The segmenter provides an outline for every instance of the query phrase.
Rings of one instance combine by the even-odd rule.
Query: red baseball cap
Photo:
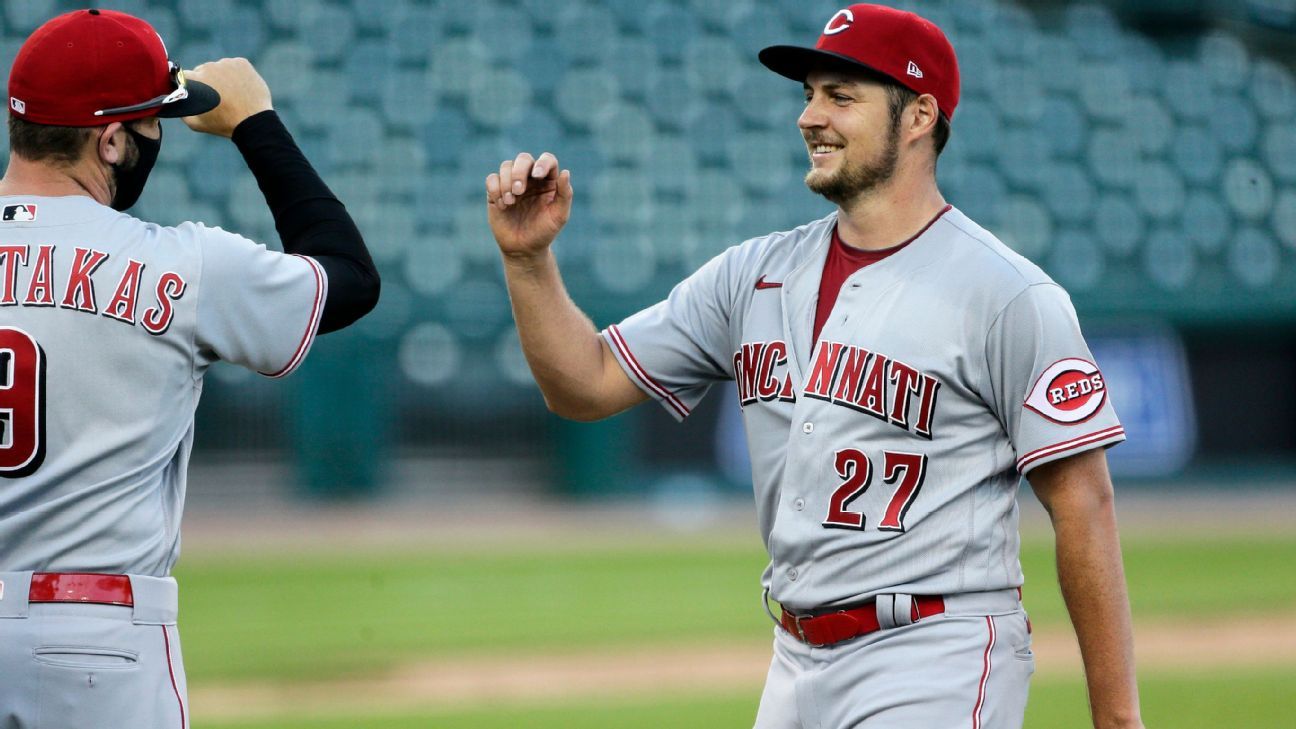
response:
[[[955,52],[947,37],[935,24],[913,13],[873,4],[854,4],[837,11],[828,22],[814,48],[781,45],[764,48],[759,54],[759,61],[778,74],[802,82],[811,70],[826,61],[860,67],[881,75],[919,94],[932,94],[946,118],[951,119],[959,100],[960,78]]]
[[[180,67],[170,61],[162,39],[148,22],[121,12],[93,9],[69,12],[47,21],[29,36],[14,59],[9,78],[9,113],[33,123],[61,126],[87,127],[154,116],[176,117],[200,114],[219,105],[220,95],[208,85],[186,80]]]

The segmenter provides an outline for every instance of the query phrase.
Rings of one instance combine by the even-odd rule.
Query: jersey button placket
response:
[[[807,435],[812,434],[814,429],[814,424],[811,422],[805,422],[802,427],[802,432]]]

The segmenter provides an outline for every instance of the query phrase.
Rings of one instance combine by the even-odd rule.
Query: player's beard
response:
[[[898,165],[900,135],[899,120],[891,125],[881,150],[873,159],[857,163],[846,160],[833,172],[812,169],[805,175],[805,183],[809,189],[837,205],[843,206],[856,200],[890,180],[893,176]]]

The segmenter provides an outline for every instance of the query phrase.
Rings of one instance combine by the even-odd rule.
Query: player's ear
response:
[[[915,138],[929,135],[933,133],[939,116],[939,110],[938,103],[932,94],[922,94],[909,105],[905,118],[908,123],[908,130]]]
[[[128,135],[125,133],[123,124],[119,122],[113,122],[100,129],[95,138],[98,158],[102,162],[109,165],[114,165],[126,160],[126,147]]]

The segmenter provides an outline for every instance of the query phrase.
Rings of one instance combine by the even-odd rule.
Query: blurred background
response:
[[[483,178],[516,152],[552,150],[574,174],[576,210],[556,249],[572,296],[601,328],[663,297],[673,284],[731,244],[823,216],[831,206],[804,189],[805,151],[795,127],[802,90],[758,65],[756,51],[774,42],[812,43],[839,3],[807,0],[126,0],[91,4],[126,11],[151,21],[181,64],[245,55],[261,70],[291,131],[360,224],[384,275],[383,301],[359,326],[320,338],[299,374],[282,383],[220,364],[206,377],[189,495],[186,609],[186,646],[197,705],[258,706],[240,680],[275,686],[263,715],[228,714],[229,726],[297,726],[274,710],[317,704],[341,693],[376,695],[374,686],[293,694],[311,681],[388,675],[413,661],[458,663],[500,637],[440,624],[440,611],[516,603],[538,619],[518,652],[571,648],[559,593],[576,610],[622,594],[618,615],[665,604],[684,579],[690,604],[716,590],[715,616],[741,615],[722,635],[768,638],[753,596],[762,560],[750,503],[750,481],[733,392],[718,386],[682,427],[651,405],[598,424],[568,424],[547,413],[522,358],[483,208]],[[959,55],[964,93],[938,173],[946,198],[1068,287],[1130,437],[1109,456],[1136,531],[1129,553],[1136,617],[1185,621],[1177,608],[1209,592],[1242,597],[1199,604],[1193,620],[1255,609],[1267,633],[1296,633],[1294,514],[1296,461],[1296,0],[1121,0],[1099,1],[918,0],[899,3],[945,28]],[[278,247],[270,215],[234,147],[169,122],[159,164],[134,214],[165,224],[198,219]],[[712,698],[591,706],[565,713],[548,699],[553,685],[520,694],[513,714],[487,700],[463,717],[441,707],[390,726],[529,726],[552,714],[554,726],[744,726],[753,713],[767,650],[757,642],[754,671]],[[1267,705],[1291,707],[1296,648],[1261,680],[1243,670],[1230,685],[1206,687],[1176,673],[1144,690],[1187,713],[1161,726],[1212,721],[1209,706]],[[47,18],[85,2],[3,0],[0,61],[7,68],[24,37]],[[1073,669],[1040,690],[1058,710],[1033,726],[1082,726],[1083,694]],[[316,607],[337,587],[352,607],[301,623],[300,602],[257,590],[266,582],[302,589]],[[1051,588],[1046,530],[1026,550],[1046,613],[1066,624]],[[661,621],[646,615],[585,643],[660,641]],[[400,615],[384,613],[393,602],[354,605],[352,588],[381,592],[410,580]],[[625,561],[584,565],[590,584],[553,565],[607,550]],[[230,590],[258,620],[226,612]],[[1225,549],[1198,543],[1223,524]],[[1134,584],[1139,573],[1181,582]],[[714,624],[699,615],[696,629],[713,636]],[[1254,715],[1247,726],[1287,725]],[[327,568],[300,555],[331,554]],[[1213,585],[1250,576],[1248,585]]]
[[[279,495],[321,499],[408,496],[457,487],[465,459],[514,464],[539,490],[587,497],[671,489],[683,473],[720,492],[748,490],[731,391],[714,393],[682,429],[651,406],[595,426],[565,424],[547,414],[520,353],[494,244],[484,223],[483,178],[516,152],[552,150],[573,173],[578,194],[573,217],[557,248],[572,296],[603,327],[663,297],[672,285],[729,245],[822,216],[832,207],[804,189],[805,152],[794,125],[802,103],[800,89],[754,62],[755,51],[774,42],[812,42],[836,4],[803,0],[528,0],[347,2],[334,0],[125,0],[108,5],[148,18],[185,65],[234,54],[250,58],[269,80],[278,109],[320,171],[357,218],[385,275],[382,304],[356,328],[321,338],[301,375],[281,384],[226,365],[212,370],[199,415],[199,464],[260,461],[284,466],[265,486]],[[939,164],[946,198],[1065,284],[1075,301],[1131,438],[1111,455],[1118,475],[1144,479],[1220,473],[1287,477],[1296,472],[1296,5],[1289,1],[905,2],[945,28],[959,52],[964,88],[952,139]],[[168,224],[195,218],[277,246],[270,216],[234,148],[174,125],[137,215]],[[75,2],[5,0],[4,62],[36,25]]]

